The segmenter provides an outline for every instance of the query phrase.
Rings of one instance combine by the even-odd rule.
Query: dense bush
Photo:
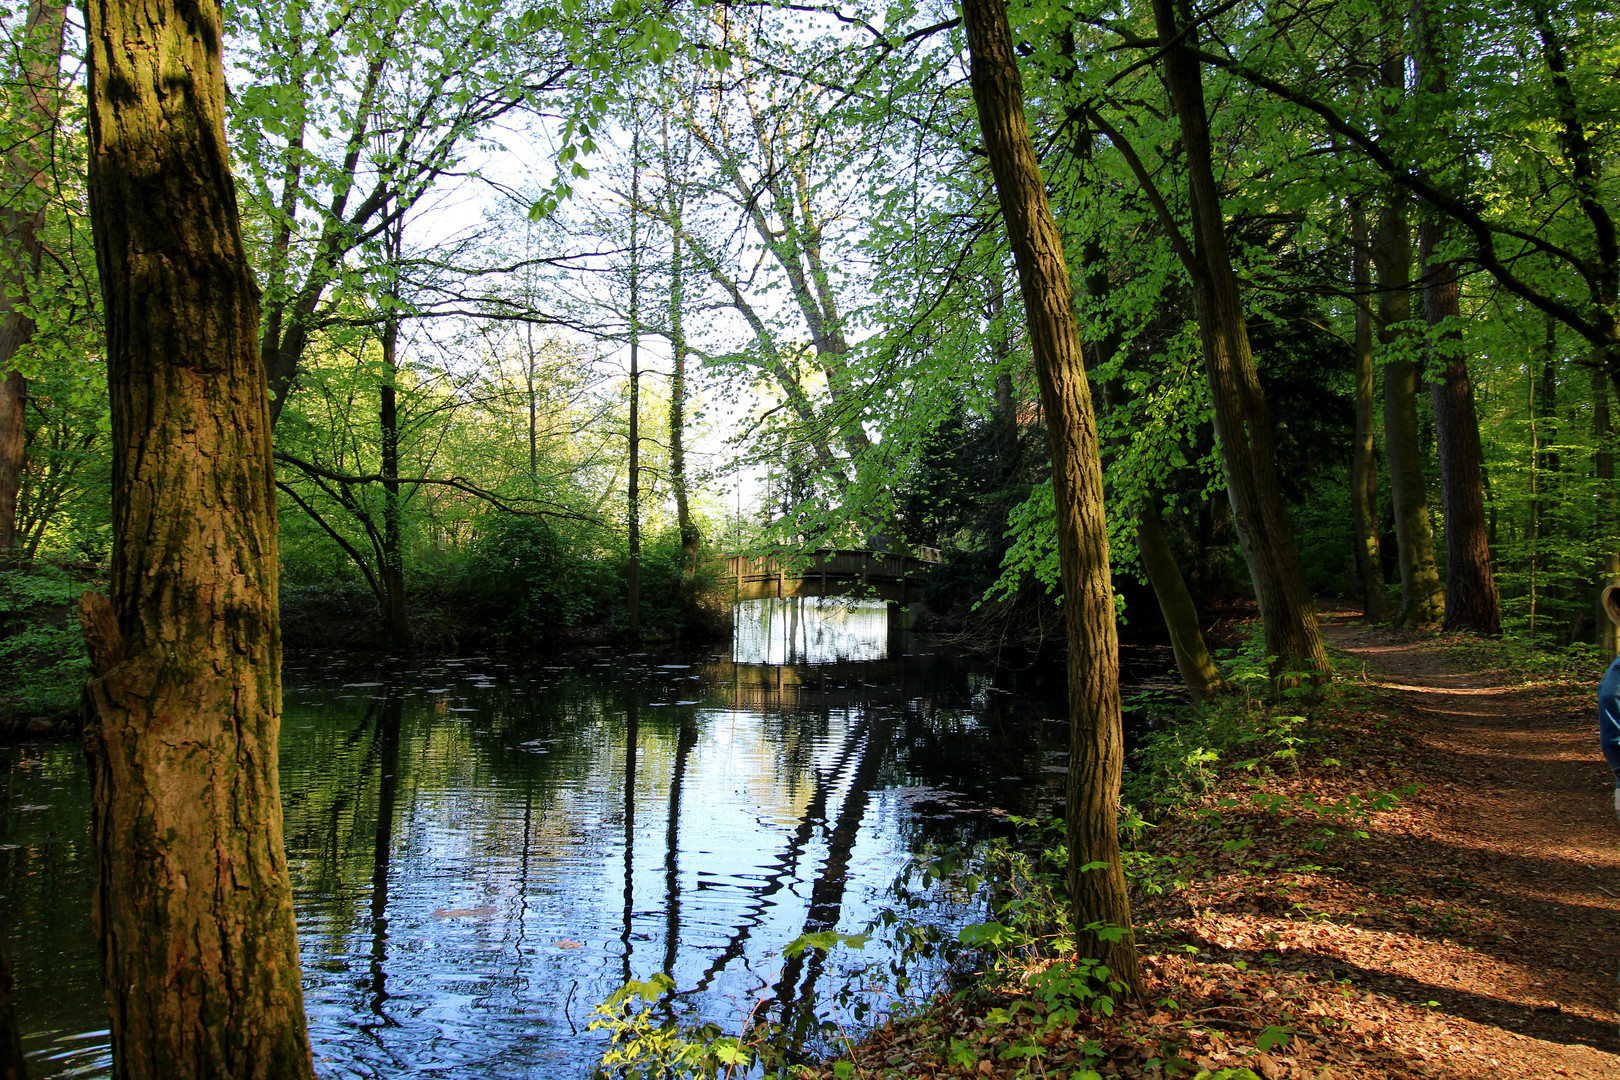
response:
[[[626,630],[629,556],[624,536],[616,533],[559,527],[541,518],[502,515],[491,522],[475,548],[468,567],[468,588],[483,622],[504,639],[529,642],[550,642],[583,636],[615,635]],[[709,636],[720,631],[727,614],[719,604],[721,569],[712,558],[700,555],[696,568],[688,567],[677,529],[669,528],[646,538],[641,551],[641,627],[650,637]]]
[[[24,562],[11,567],[0,567],[0,716],[59,718],[76,714],[81,686],[90,670],[76,615],[77,600],[88,584],[89,568],[57,565],[45,562]]]

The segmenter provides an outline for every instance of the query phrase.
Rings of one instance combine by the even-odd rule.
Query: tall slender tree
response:
[[[16,542],[18,501],[27,444],[27,378],[13,366],[17,352],[31,340],[36,326],[26,306],[41,264],[41,232],[52,187],[52,155],[62,100],[59,72],[65,20],[65,4],[59,0],[31,0],[15,55],[19,58],[15,76],[23,87],[24,108],[18,120],[25,133],[3,155],[6,198],[0,208],[0,559],[12,551]]]
[[[1068,646],[1070,737],[1064,808],[1069,862],[1067,879],[1079,955],[1102,961],[1133,997],[1141,997],[1143,988],[1118,840],[1117,808],[1124,754],[1118,678],[1117,632],[1110,570],[1099,441],[1061,235],[1053,218],[1025,116],[1023,88],[1003,0],[964,0],[962,11],[971,58],[971,85],[985,147],[1017,267],[1050,443]]]
[[[668,414],[670,479],[676,505],[677,525],[688,571],[695,568],[700,535],[691,514],[688,487],[685,444],[685,429],[687,398],[686,372],[688,347],[684,326],[686,268],[682,233],[686,199],[687,173],[690,157],[690,132],[683,132],[683,142],[678,156],[671,143],[667,111],[663,119],[662,142],[665,211],[669,225],[671,239],[667,320],[671,361],[669,410]]]
[[[292,1080],[312,1077],[278,792],[277,747],[281,698],[277,526],[265,377],[258,351],[259,297],[243,244],[224,128],[222,12],[209,0],[100,0],[87,5],[90,209],[105,312],[113,452],[113,548],[109,595],[86,592],[80,610],[95,675],[83,689],[98,879],[93,904],[109,1010],[114,1075],[129,1080],[151,1077]]]
[[[1407,627],[1438,626],[1444,615],[1444,593],[1435,556],[1419,423],[1417,388],[1422,372],[1406,325],[1411,316],[1411,237],[1406,215],[1410,200],[1395,191],[1381,210],[1371,252],[1378,276],[1377,337],[1387,357],[1384,367],[1384,436],[1394,521],[1402,601],[1397,621]]]
[[[1419,232],[1425,321],[1429,327],[1428,362],[1442,481],[1447,559],[1444,627],[1493,634],[1501,633],[1501,613],[1486,528],[1479,429],[1466,353],[1462,343],[1459,268],[1445,250],[1450,223],[1437,215],[1425,214]],[[1444,122],[1434,104],[1448,92],[1450,57],[1436,11],[1431,11],[1426,0],[1412,0],[1415,67],[1421,119],[1428,120],[1432,130],[1444,133]]]
[[[628,320],[629,352],[627,520],[628,532],[628,585],[627,596],[628,636],[633,643],[640,638],[641,541],[640,472],[641,437],[639,428],[640,398],[640,373],[639,366],[641,250],[639,232],[639,212],[641,172],[640,149],[640,127],[632,136],[631,163],[631,194],[629,206],[629,305]]]
[[[380,297],[383,308],[380,340],[382,368],[379,386],[380,473],[383,487],[382,539],[377,572],[383,588],[384,615],[392,645],[397,649],[408,649],[412,643],[406,611],[404,562],[403,513],[400,477],[400,424],[398,404],[400,308],[399,277],[403,243],[403,219],[394,217],[385,233],[385,284]]]
[[[1231,261],[1220,191],[1215,179],[1210,124],[1199,61],[1194,54],[1200,36],[1182,0],[1152,0],[1159,39],[1169,44],[1162,51],[1162,71],[1181,132],[1192,240],[1189,245],[1140,160],[1114,128],[1098,124],[1124,154],[1159,214],[1176,252],[1190,278],[1224,475],[1240,543],[1253,581],[1268,647],[1290,679],[1325,680],[1330,670],[1310,594],[1278,482],[1271,415],[1256,370],[1239,283]]]
[[[1375,382],[1368,233],[1364,206],[1357,200],[1349,207],[1352,221],[1352,292],[1355,298],[1355,402],[1356,418],[1351,475],[1351,493],[1355,559],[1362,584],[1364,617],[1372,623],[1384,620],[1385,591],[1383,569],[1378,540],[1377,506],[1376,434],[1374,420]]]

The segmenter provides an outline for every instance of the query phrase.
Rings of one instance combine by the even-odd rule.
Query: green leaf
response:
[[[1027,938],[1022,932],[998,922],[991,921],[982,923],[971,924],[962,928],[958,934],[958,940],[963,944],[972,947],[990,946],[995,947],[1022,943]]]

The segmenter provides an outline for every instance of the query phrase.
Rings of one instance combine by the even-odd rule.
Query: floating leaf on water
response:
[[[432,912],[432,917],[439,918],[484,917],[492,916],[497,913],[496,908],[485,905],[481,905],[474,907],[459,909],[439,909]]]
[[[561,939],[555,943],[557,948],[566,949],[576,949],[584,947],[583,943],[567,939]]]

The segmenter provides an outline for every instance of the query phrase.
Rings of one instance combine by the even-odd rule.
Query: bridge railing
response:
[[[820,576],[857,577],[881,577],[893,580],[922,575],[937,560],[856,549],[828,549],[814,552],[804,564],[789,569],[772,556],[731,555],[726,558],[729,573],[733,578],[762,580],[783,575],[795,578],[811,578]]]

